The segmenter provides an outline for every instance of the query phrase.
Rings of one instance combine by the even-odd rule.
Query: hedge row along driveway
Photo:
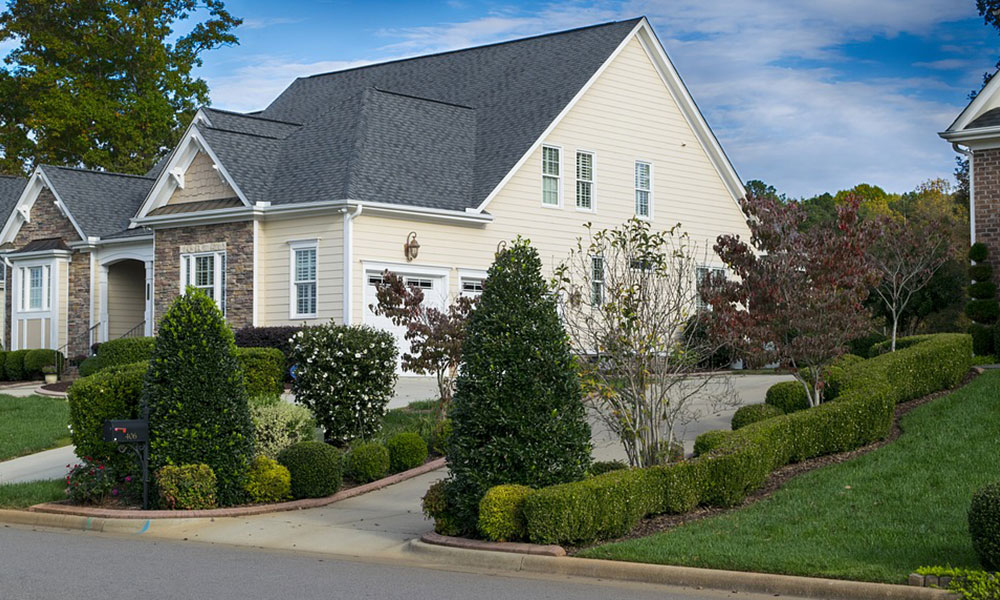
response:
[[[901,419],[902,436],[891,444],[856,459],[795,477],[774,495],[742,510],[688,524],[669,532],[585,550],[580,556],[678,565],[900,583],[918,566],[949,563],[952,567],[979,568],[968,533],[966,514],[974,490],[1000,476],[996,457],[1000,455],[1000,372],[989,372],[958,391],[912,411]]]
[[[972,356],[971,337],[963,334],[939,334],[899,351],[858,363],[848,370],[838,398],[821,406],[757,422],[730,433],[715,450],[697,459],[660,467],[612,472],[582,481],[538,489],[523,500],[523,514],[527,537],[534,543],[579,544],[626,535],[646,515],[687,512],[699,505],[722,507],[736,506],[751,492],[760,487],[775,468],[810,458],[855,449],[887,436],[891,428],[895,404],[956,386],[968,371]]]

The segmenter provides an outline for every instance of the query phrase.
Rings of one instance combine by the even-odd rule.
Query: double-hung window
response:
[[[603,256],[591,256],[591,305],[599,305],[603,304],[604,297],[605,271],[604,259]]]
[[[292,266],[292,316],[300,318],[316,317],[317,313],[318,292],[317,287],[317,248],[314,242],[306,243],[293,243],[291,248]]]
[[[635,161],[635,216],[642,218],[650,218],[652,211],[651,178],[651,164],[643,161]]]
[[[711,310],[711,306],[703,297],[700,291],[702,283],[710,276],[720,276],[725,277],[726,270],[723,268],[703,266],[696,267],[696,285],[698,286],[697,295],[697,306],[698,310]]]
[[[542,206],[555,207],[560,207],[561,169],[561,152],[559,148],[550,146],[543,146],[542,151]]]
[[[190,286],[197,288],[215,301],[225,316],[226,310],[226,253],[222,251],[201,253],[181,254],[181,272],[182,286],[185,291]]]
[[[47,265],[20,267],[21,305],[21,310],[30,311],[40,311],[49,310],[51,306],[50,282],[51,278],[51,266]]]
[[[593,210],[594,164],[594,156],[592,152],[578,151],[576,155],[576,205],[578,209],[585,210]]]

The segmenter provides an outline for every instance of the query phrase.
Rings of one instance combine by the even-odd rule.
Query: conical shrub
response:
[[[465,525],[467,533],[475,530],[480,500],[490,487],[504,483],[539,487],[582,479],[590,464],[590,435],[575,364],[557,309],[556,299],[542,278],[539,254],[525,241],[520,240],[499,253],[490,269],[479,304],[469,321],[456,393],[450,413],[453,428],[447,453],[451,477],[446,493],[457,522]]]
[[[245,482],[254,450],[253,429],[242,373],[237,359],[233,334],[213,300],[193,287],[173,303],[160,322],[155,345],[143,389],[143,399],[149,407],[150,441],[150,472],[167,465],[207,464],[217,476],[217,497],[219,505],[233,505],[246,501]]]

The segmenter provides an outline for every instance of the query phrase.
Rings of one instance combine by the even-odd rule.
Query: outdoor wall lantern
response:
[[[420,246],[416,238],[416,231],[412,231],[407,235],[407,240],[403,248],[405,257],[408,262],[415,260],[417,258]]]

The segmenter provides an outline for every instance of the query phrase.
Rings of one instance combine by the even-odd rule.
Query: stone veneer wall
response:
[[[226,290],[227,320],[234,330],[253,323],[253,221],[242,221],[229,223],[160,229],[155,231],[154,286],[155,290],[154,321],[158,321],[180,293],[180,254],[199,250],[198,245],[224,244],[226,255]]]
[[[58,325],[67,327],[68,341],[72,343],[67,353],[70,356],[88,353],[90,343],[86,333],[90,326],[90,255],[88,251],[74,251],[69,263],[68,316],[68,323]],[[55,197],[49,189],[42,189],[30,212],[31,221],[23,223],[14,239],[14,244],[18,249],[31,241],[40,239],[59,238],[68,243],[82,240],[69,219],[63,215],[55,204]],[[4,347],[9,349],[11,345],[12,293],[12,285],[7,285],[5,291],[5,324]],[[7,282],[12,282],[12,273],[7,269]]]
[[[1000,149],[975,150],[973,162],[975,226],[976,241],[985,243],[989,249],[989,261],[994,267],[994,281],[1000,284]]]

